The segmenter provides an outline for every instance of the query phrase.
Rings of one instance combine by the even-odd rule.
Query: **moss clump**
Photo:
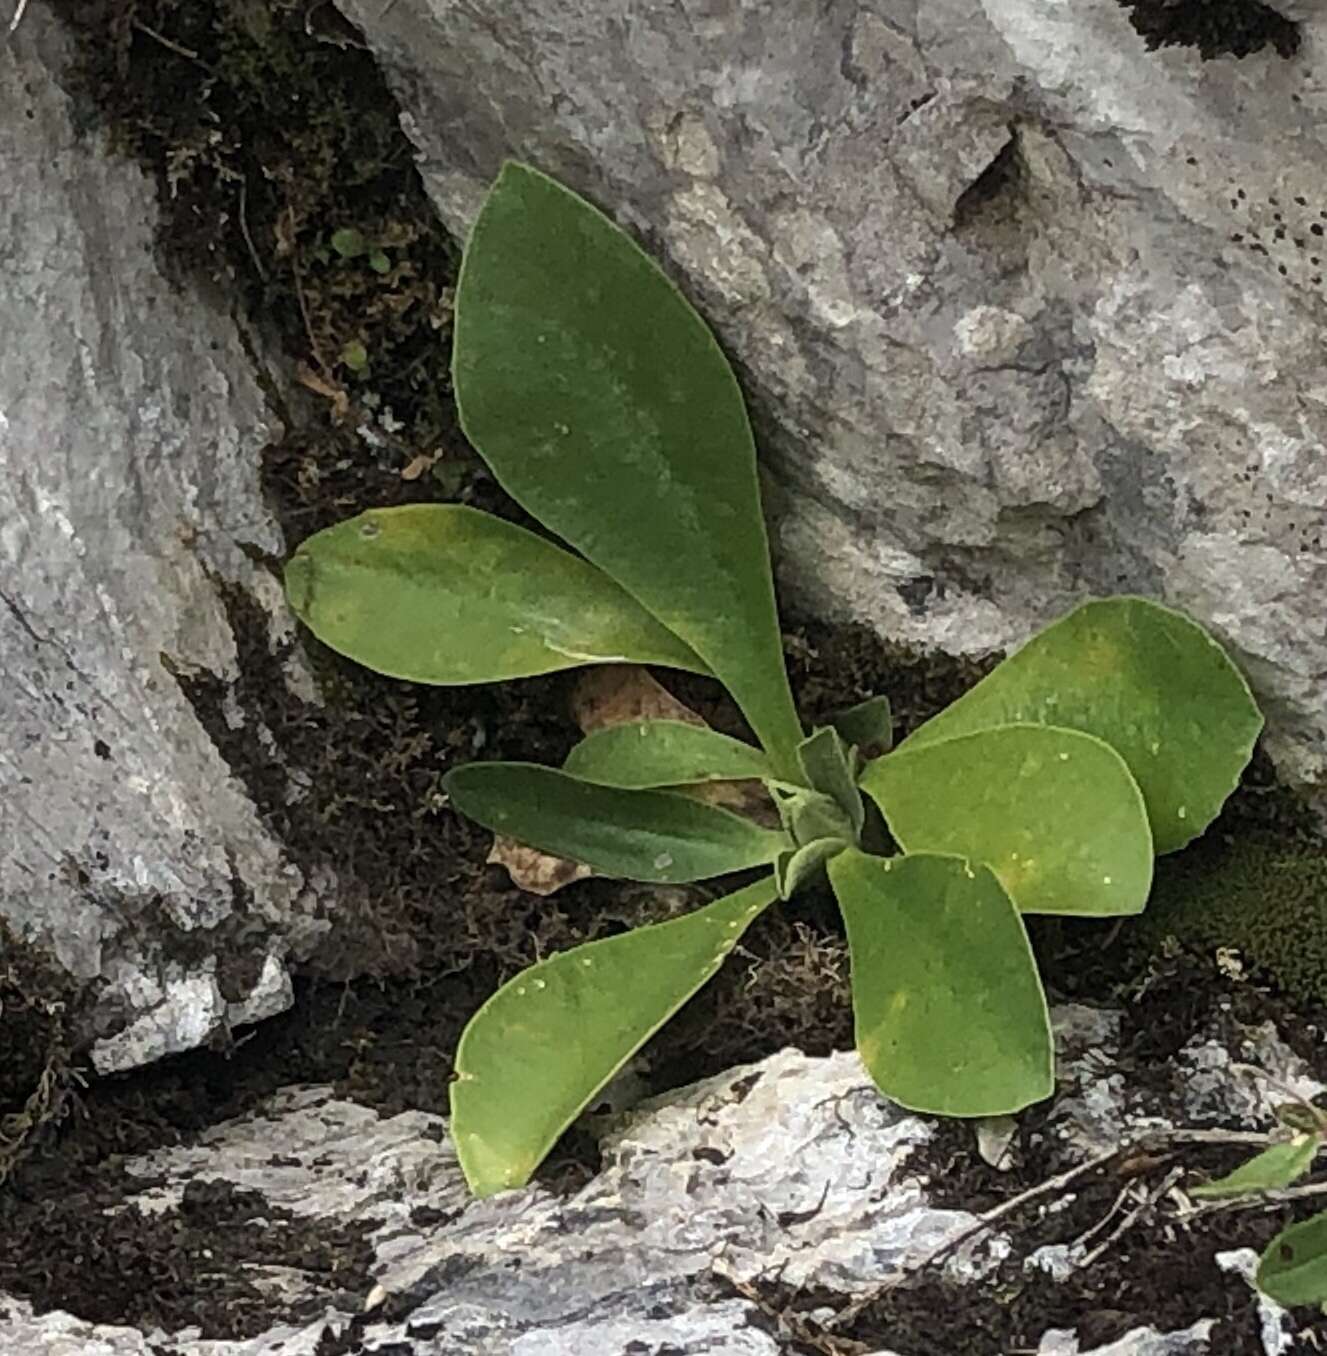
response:
[[[1249,977],[1273,984],[1288,1000],[1313,1006],[1327,1001],[1327,853],[1307,836],[1246,828],[1236,834],[1214,834],[1193,849],[1158,862],[1154,892],[1146,913],[1130,929],[1132,944],[1152,952],[1170,940],[1226,966],[1238,965]]]

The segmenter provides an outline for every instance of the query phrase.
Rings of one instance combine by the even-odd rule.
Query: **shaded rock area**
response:
[[[1134,1013],[1070,1006],[1056,1010],[1061,1096],[1021,1118],[983,1163],[971,1125],[938,1123],[891,1107],[870,1086],[852,1052],[814,1059],[789,1050],[599,1120],[603,1169],[576,1191],[537,1186],[477,1202],[468,1199],[442,1117],[414,1110],[383,1115],[320,1086],[288,1087],[243,1116],[100,1172],[82,1226],[80,1267],[20,1272],[6,1243],[0,1261],[0,1346],[13,1352],[236,1356],[354,1353],[485,1356],[639,1352],[933,1356],[940,1352],[1115,1356],[1258,1356],[1292,1349],[1301,1321],[1256,1298],[1246,1278],[1250,1260],[1293,1206],[1234,1212],[1196,1203],[1184,1190],[1250,1152],[1237,1141],[1267,1131],[1286,1090],[1307,1098],[1323,1091],[1324,1059],[1307,1063],[1243,997],[1217,1005],[1179,1049],[1150,1063],[1152,992]],[[118,1280],[128,1310],[114,1320],[104,1307]],[[993,1212],[1026,1190],[1025,1206]]]
[[[221,1029],[280,1011],[291,999],[286,957],[307,955],[324,930],[318,886],[289,860],[196,717],[177,679],[193,672],[236,674],[236,641],[221,598],[232,587],[254,598],[274,639],[290,626],[276,583],[252,557],[280,555],[283,537],[259,490],[262,447],[279,431],[244,338],[220,306],[194,288],[170,286],[156,262],[156,186],[134,166],[111,155],[60,84],[71,62],[70,43],[47,13],[34,13],[0,54],[0,148],[6,263],[0,274],[0,747],[0,924],[53,959],[73,987],[99,981],[93,1062],[101,1071],[127,1068],[197,1044]],[[284,682],[310,691],[303,664],[293,655]]]
[[[1327,630],[1318,601],[1327,583],[1327,395],[1320,356],[1327,345],[1327,145],[1320,118],[1327,91],[1327,14],[1307,5],[1298,25],[1263,4],[992,0],[674,7],[628,2],[606,20],[599,4],[549,0],[513,7],[498,0],[343,0],[398,91],[427,187],[449,228],[462,233],[503,157],[526,158],[592,196],[663,257],[741,365],[780,490],[780,573],[788,600],[815,615],[862,620],[887,636],[967,654],[1015,643],[1084,594],[1136,591],[1167,600],[1209,623],[1236,648],[1271,716],[1268,747],[1288,782],[1318,786],[1327,768]]]

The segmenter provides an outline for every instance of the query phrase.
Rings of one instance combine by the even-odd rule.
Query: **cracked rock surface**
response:
[[[787,1293],[816,1292],[822,1321],[849,1300],[929,1267],[949,1304],[995,1283],[998,1269],[1104,1268],[1103,1292],[1125,1307],[1149,1262],[1124,1243],[1087,1263],[1085,1246],[1049,1256],[1033,1240],[1089,1186],[1087,1175],[1044,1197],[1027,1233],[1013,1216],[973,1235],[974,1211],[943,1199],[954,1146],[972,1131],[902,1111],[878,1097],[851,1052],[816,1059],[791,1050],[642,1104],[603,1123],[602,1172],[572,1196],[538,1185],[478,1202],[469,1200],[441,1118],[412,1110],[387,1118],[318,1087],[287,1088],[252,1115],[214,1127],[188,1144],[137,1156],[124,1165],[121,1200],[110,1212],[169,1218],[206,1190],[248,1200],[265,1238],[278,1228],[294,1236],[285,1259],[279,1250],[241,1268],[267,1295],[269,1330],[226,1339],[195,1330],[166,1333],[84,1321],[26,1298],[0,1296],[0,1349],[50,1356],[95,1352],[108,1356],[316,1356],[328,1351],[420,1356],[616,1356],[623,1352],[773,1356],[800,1349],[760,1287],[773,1276]],[[1019,1153],[1049,1144],[1057,1173],[1148,1131],[1227,1124],[1266,1130],[1283,1082],[1310,1096],[1324,1089],[1272,1028],[1201,1035],[1144,1090],[1118,1070],[1118,1015],[1070,1006],[1055,1011],[1063,1096],[1034,1134],[1021,1136]],[[1255,1298],[1246,1278],[1253,1253],[1241,1248],[1241,1224],[1206,1264],[1221,1310],[1168,1328],[1121,1311],[1106,1343],[1062,1324],[1035,1335],[1037,1356],[1208,1356],[1246,1350],[1254,1332],[1266,1353],[1289,1352],[1297,1327],[1281,1310]],[[299,1230],[357,1232],[369,1260],[363,1272],[350,1279],[314,1270]],[[1195,1059],[1208,1069],[1242,1060],[1247,1073],[1192,1090],[1188,1070]],[[919,1356],[914,1326],[896,1356]],[[1169,1248],[1215,1247],[1176,1235]],[[942,1262],[929,1260],[947,1239],[958,1243]],[[214,1262],[223,1285],[235,1259]],[[1106,1182],[1101,1209],[1117,1191],[1117,1179]]]
[[[231,673],[236,650],[221,595],[236,585],[268,607],[273,629],[288,626],[276,583],[245,551],[280,555],[284,543],[259,494],[259,453],[276,431],[241,336],[216,300],[166,282],[154,257],[155,187],[138,169],[111,154],[101,133],[88,132],[60,82],[72,57],[57,24],[36,6],[0,55],[0,169],[5,265],[0,271],[0,735],[0,923],[53,958],[74,981],[100,981],[93,1062],[102,1072],[128,1068],[201,1043],[219,1028],[278,1012],[291,1001],[286,957],[309,948],[321,928],[307,881],[286,860],[194,715],[175,675]]]
[[[886,634],[964,654],[1019,641],[1083,595],[1138,590],[1192,612],[1232,644],[1270,714],[1268,745],[1288,782],[1321,785],[1327,768],[1327,627],[1319,601],[1327,584],[1327,388],[1321,356],[1327,346],[1327,136],[1327,11],[1300,5],[1297,45],[1279,39],[1238,60],[1176,45],[1150,51],[1118,0],[832,0],[826,4],[661,5],[629,0],[606,13],[588,0],[396,0],[339,0],[392,77],[429,191],[449,227],[464,232],[503,157],[526,158],[596,199],[666,262],[740,365],[781,493],[778,544],[785,597],[809,614],[862,620]]]

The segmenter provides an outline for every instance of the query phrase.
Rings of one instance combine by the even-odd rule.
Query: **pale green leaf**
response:
[[[837,839],[855,843],[858,833],[847,813],[829,796],[800,785],[771,781],[766,784],[773,797],[786,833],[796,846],[801,847],[823,839]]]
[[[1263,1252],[1256,1276],[1257,1288],[1283,1306],[1309,1305],[1327,1305],[1327,1212],[1288,1227],[1276,1236]]]
[[[662,664],[704,673],[704,663],[603,573],[557,546],[491,515],[460,505],[422,504],[366,512],[307,538],[285,568],[286,592],[292,609],[319,639],[340,653],[389,676],[433,684],[465,684],[504,680],[591,664],[627,661]]]
[[[715,780],[761,779],[770,775],[769,761],[759,749],[702,726],[671,720],[646,720],[615,725],[593,732],[573,748],[564,763],[564,770],[586,781],[627,788],[645,788],[686,785]]]
[[[454,807],[488,828],[529,846],[587,865],[603,875],[655,883],[684,883],[772,863],[790,844],[785,834],[763,828],[728,811],[679,794],[658,790],[627,790],[582,781],[557,769],[529,763],[475,762],[453,769],[442,783]]]
[[[777,897],[768,877],[682,917],[577,947],[536,964],[499,989],[472,1018],[460,1040],[451,1092],[451,1132],[468,1185],[478,1197],[524,1185],[556,1140],[622,1066],[717,970],[752,921]]]
[[[800,847],[780,853],[774,865],[776,884],[780,899],[789,900],[811,876],[830,859],[850,846],[850,842],[843,839],[826,838],[809,842]]]
[[[341,228],[331,234],[330,242],[334,250],[342,257],[348,259],[353,259],[364,253],[368,247],[362,232],[354,228]]]
[[[1075,729],[1101,738],[1121,754],[1141,789],[1152,826],[1155,851],[1165,854],[1184,846],[1210,823],[1238,782],[1263,722],[1246,682],[1219,644],[1199,625],[1178,613],[1142,598],[1121,597],[1087,602],[1038,634],[955,703],[921,727],[899,746],[911,749],[998,725],[1036,723]]]
[[[1261,1152],[1222,1178],[1189,1188],[1189,1194],[1199,1199],[1218,1199],[1286,1188],[1312,1169],[1321,1141],[1317,1135],[1297,1137],[1286,1143],[1276,1144]]]
[[[832,726],[817,729],[797,746],[796,757],[807,786],[831,798],[846,816],[852,827],[851,839],[855,842],[864,824],[865,810],[857,783],[851,754],[842,737]]]
[[[878,804],[895,839],[903,850],[962,855],[989,866],[1022,912],[1106,916],[1138,913],[1144,908],[1152,884],[1153,850],[1147,815],[1139,789],[1122,758],[1104,741],[1076,731],[1040,725],[1009,725],[918,746],[910,742],[866,767],[860,783]]]
[[[885,859],[850,849],[831,859],[827,870],[844,917],[850,950],[857,1047],[872,1078],[885,1096],[909,1109],[950,1116],[985,1116],[1011,1113],[1053,1092],[1053,1049],[1045,999],[1020,915],[992,872],[958,857],[922,854]]]
[[[830,723],[848,744],[875,755],[888,752],[893,743],[893,723],[890,699],[884,695],[876,695],[830,716]]]
[[[454,382],[463,429],[505,490],[532,514],[620,584],[671,631],[683,638],[727,686],[780,771],[787,772],[801,732],[784,669],[752,437],[739,387],[712,333],[664,273],[617,225],[576,195],[528,166],[508,163],[487,197],[464,252],[455,305]]]

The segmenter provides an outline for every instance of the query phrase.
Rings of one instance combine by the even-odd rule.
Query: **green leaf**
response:
[[[291,607],[318,638],[338,652],[389,676],[433,684],[464,684],[505,680],[588,664],[623,661],[664,664],[704,672],[701,660],[596,568],[531,533],[482,512],[458,505],[421,504],[367,512],[318,533],[303,542],[285,569],[286,591]]]
[[[370,268],[376,273],[385,274],[391,271],[391,261],[385,252],[379,249],[371,252],[368,260]]]
[[[1085,603],[1037,635],[951,706],[913,733],[900,747],[912,748],[999,725],[1036,723],[1076,729],[1107,741],[1124,759],[1145,797],[1157,853],[1173,852],[1203,832],[1237,783],[1263,723],[1247,684],[1223,650],[1204,629],[1181,614],[1141,598],[1121,597]]]
[[[580,946],[535,964],[498,990],[471,1019],[459,1042],[451,1094],[451,1130],[461,1165],[471,1190],[480,1197],[524,1185],[553,1144],[628,1059],[715,973],[751,922],[777,897],[768,877],[683,917]]]
[[[457,809],[486,827],[532,847],[589,865],[600,874],[647,882],[681,884],[775,862],[779,852],[791,846],[783,833],[764,829],[728,811],[679,794],[657,790],[625,790],[582,781],[559,770],[535,764],[494,762],[465,764],[449,773],[442,784]]]
[[[346,367],[355,372],[362,372],[367,368],[369,360],[367,350],[361,341],[355,340],[349,340],[343,347],[340,354],[340,360]]]
[[[1256,1277],[1256,1285],[1268,1297],[1285,1306],[1314,1304],[1327,1305],[1327,1212],[1288,1227],[1273,1239],[1262,1255]]]
[[[830,723],[850,746],[878,755],[888,752],[893,742],[893,721],[890,700],[886,695],[877,695],[834,714],[830,719]]]
[[[1321,1143],[1317,1135],[1297,1137],[1286,1143],[1276,1144],[1261,1152],[1224,1177],[1189,1188],[1189,1194],[1199,1199],[1218,1199],[1287,1188],[1311,1169]]]
[[[954,854],[987,864],[1022,912],[1107,916],[1139,913],[1147,902],[1153,872],[1153,848],[1145,806],[1138,787],[1121,757],[1103,741],[1076,731],[1038,725],[1008,725],[917,747],[909,742],[865,768],[860,784],[879,806],[896,841],[904,851]]]
[[[712,333],[668,278],[621,229],[579,197],[528,166],[508,163],[487,197],[465,249],[455,304],[454,382],[463,429],[505,490],[532,514],[619,583],[670,630],[683,638],[727,686],[780,771],[790,773],[793,747],[802,736],[785,673],[751,433],[739,388]]]
[[[827,838],[809,842],[800,847],[781,852],[775,862],[775,879],[780,899],[788,901],[814,872],[832,858],[853,844],[843,839]]]
[[[364,253],[368,247],[363,234],[356,228],[341,228],[334,232],[330,238],[330,242],[333,248],[342,258],[353,259]]]
[[[832,726],[817,729],[797,746],[796,758],[808,786],[831,798],[847,818],[852,827],[851,840],[856,841],[864,824],[865,811],[852,764],[850,752],[839,733]]]
[[[834,839],[852,843],[856,841],[857,833],[846,812],[829,796],[799,785],[768,781],[766,786],[772,794],[786,832],[796,846],[801,847],[825,839]]]
[[[993,874],[958,857],[922,854],[884,859],[851,849],[829,861],[829,877],[845,920],[850,951],[857,1048],[875,1083],[888,1098],[909,1109],[944,1115],[969,1117],[1007,1114],[1048,1096],[1053,1090],[1053,1050],[1046,1004],[1021,917]]]
[[[564,770],[586,781],[627,788],[644,788],[686,785],[715,780],[761,779],[770,775],[769,761],[760,750],[704,727],[673,720],[648,720],[619,724],[592,733],[573,748],[564,763]]]

